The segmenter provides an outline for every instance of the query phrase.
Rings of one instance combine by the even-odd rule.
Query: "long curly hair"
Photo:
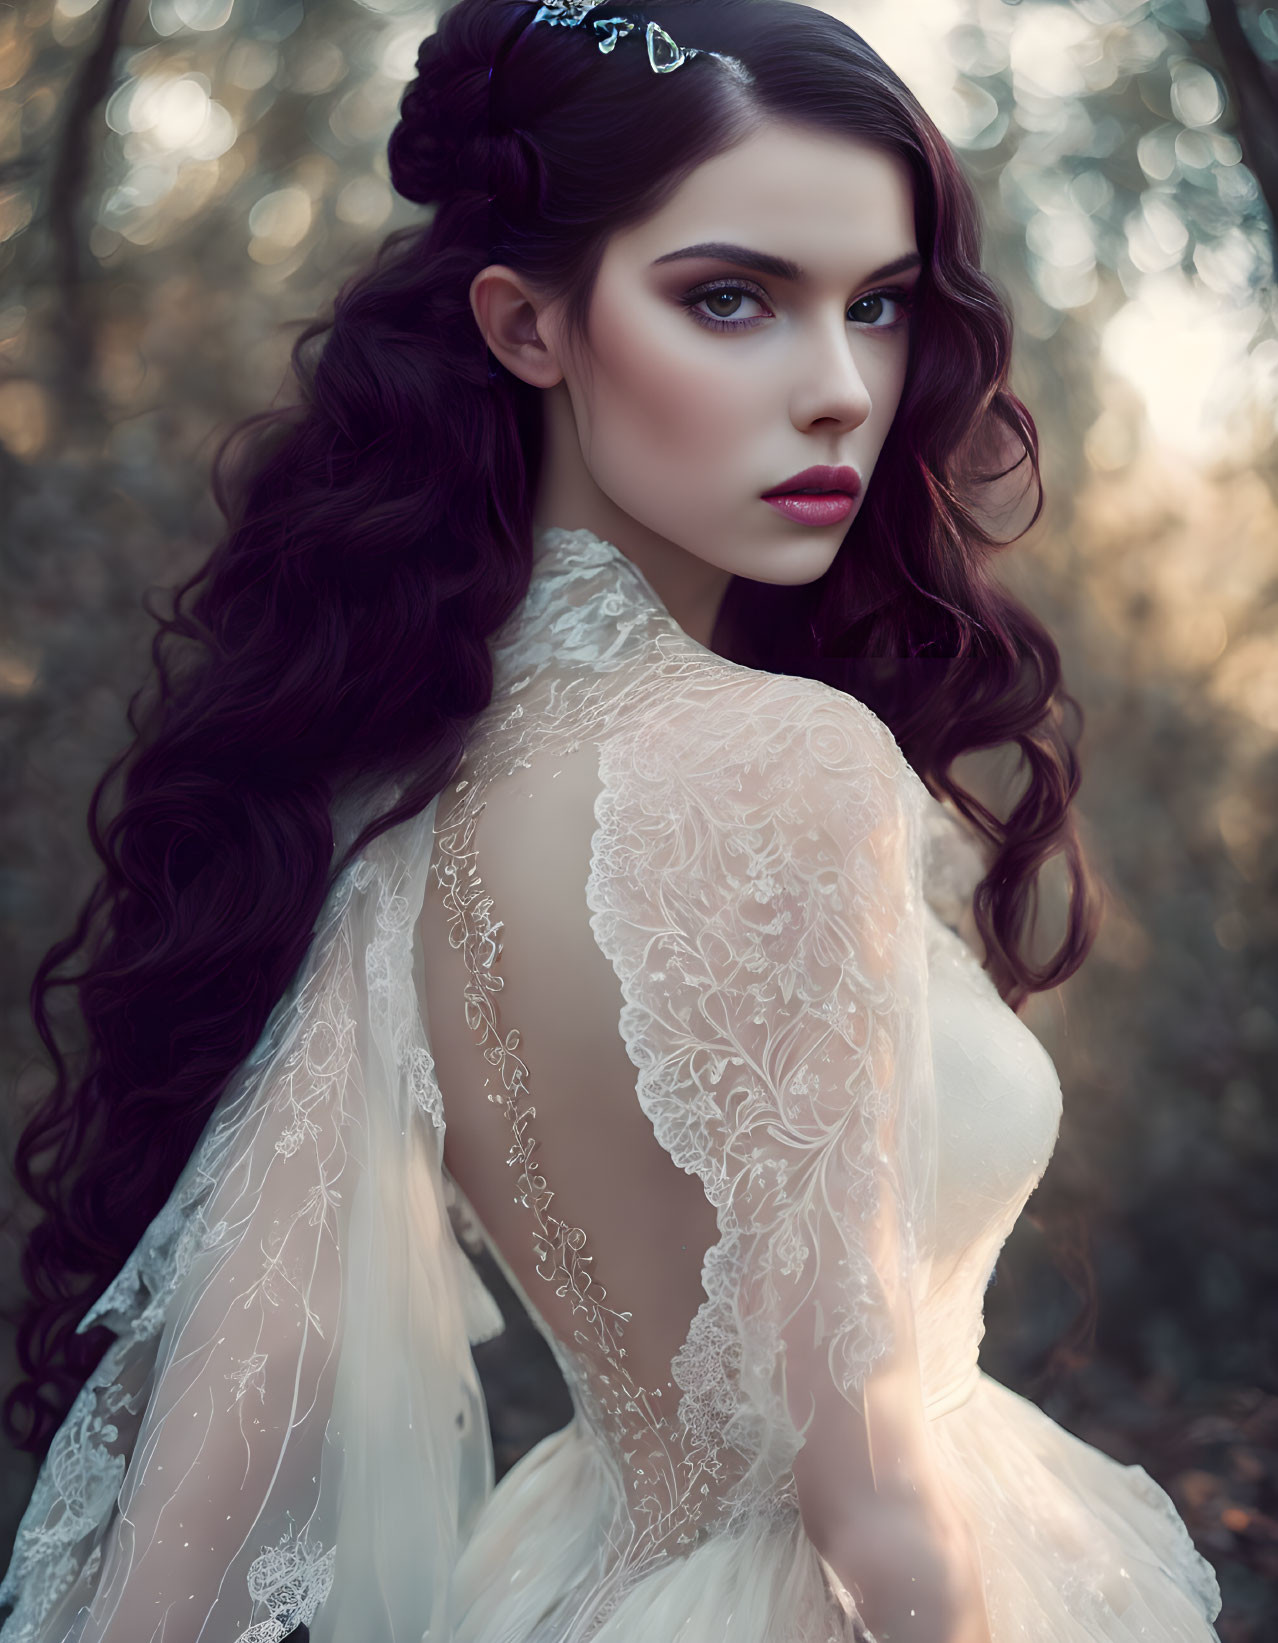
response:
[[[919,776],[961,808],[988,842],[990,868],[974,899],[991,975],[1013,1008],[1074,972],[1094,939],[1099,904],[1070,815],[1081,713],[1061,687],[1060,655],[1047,632],[987,571],[998,543],[981,522],[983,487],[1017,469],[1042,497],[1033,420],[1007,387],[1012,325],[1001,292],[981,270],[978,204],[951,150],[905,85],[848,25],[793,0],[655,0],[644,12],[680,42],[734,58],[699,57],[672,74],[653,74],[640,40],[602,56],[589,29],[531,25],[531,0],[458,0],[424,42],[388,148],[393,185],[407,200],[434,207],[425,225],[394,231],[293,347],[297,402],[241,421],[217,448],[211,484],[227,530],[157,624],[152,678],[129,705],[133,744],[106,770],[90,802],[89,833],[104,867],[71,932],[42,959],[32,986],[32,1012],[55,1074],[17,1142],[14,1174],[42,1213],[22,1253],[29,1298],[17,1332],[21,1379],[3,1403],[4,1426],[17,1446],[41,1454],[110,1335],[75,1327],[163,1206],[222,1093],[303,959],[334,878],[376,835],[417,813],[447,784],[493,688],[489,639],[518,609],[530,584],[533,500],[542,456],[542,396],[495,362],[469,308],[469,283],[489,261],[509,265],[563,305],[570,335],[584,339],[596,271],[610,236],[656,211],[693,169],[771,117],[868,142],[906,161],[914,184],[917,240],[924,257],[905,393],[864,503],[828,573],[799,589],[732,582],[716,630],[728,654],[755,667],[817,677],[860,696],[887,722]],[[951,774],[960,753],[1018,743],[1028,784],[1005,821],[981,804]],[[1066,936],[1046,964],[1029,962],[1038,868],[1061,856],[1071,888]],[[54,988],[75,988],[86,1048],[63,1054],[47,1006]],[[355,796],[393,791],[399,796],[338,837],[334,818]],[[119,776],[119,798],[108,820],[106,788]]]

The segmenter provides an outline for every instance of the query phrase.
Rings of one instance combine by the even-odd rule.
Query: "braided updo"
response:
[[[533,0],[495,0],[483,6],[454,6],[444,13],[437,30],[424,39],[417,54],[415,80],[401,101],[399,121],[387,145],[391,180],[398,194],[419,205],[438,204],[463,194],[536,201],[539,166],[535,151],[519,131],[501,122],[494,107],[494,72],[533,17]]]

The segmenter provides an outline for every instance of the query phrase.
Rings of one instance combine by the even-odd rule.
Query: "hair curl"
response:
[[[473,275],[498,260],[564,303],[570,333],[584,338],[593,283],[609,236],[657,210],[694,168],[770,118],[870,141],[907,162],[923,259],[906,391],[863,506],[830,570],[815,584],[786,590],[734,580],[723,603],[715,646],[753,666],[814,676],[861,696],[886,720],[918,774],[960,806],[990,843],[990,867],[974,902],[992,976],[1013,1008],[1075,971],[1093,939],[1098,909],[1069,810],[1079,774],[1057,649],[1043,627],[987,573],[995,542],[980,522],[982,485],[1013,470],[994,454],[1011,449],[1040,489],[1034,423],[1007,387],[1011,325],[1001,294],[979,267],[978,206],[952,152],[904,84],[843,21],[790,0],[656,0],[645,12],[677,37],[745,64],[745,79],[708,55],[669,75],[654,75],[633,40],[603,58],[586,28],[530,27],[529,0],[459,0],[424,42],[388,149],[394,186],[407,199],[436,207],[426,226],[395,231],[293,348],[299,403],[247,418],[218,447],[211,482],[228,529],[158,623],[152,689],[129,704],[135,743],[106,770],[90,803],[89,831],[104,868],[70,935],[50,948],[33,979],[32,1011],[56,1075],[17,1143],[14,1173],[43,1214],[22,1255],[29,1297],[16,1338],[23,1379],[4,1401],[4,1423],[18,1446],[41,1453],[110,1334],[74,1328],[162,1207],[218,1100],[303,958],[333,878],[374,836],[422,809],[448,782],[493,687],[488,639],[519,607],[530,583],[533,498],[542,455],[541,395],[494,363],[468,305]],[[961,752],[1018,743],[1029,783],[1005,823],[969,795],[951,774]],[[1025,949],[1039,867],[1063,855],[1072,889],[1066,937],[1050,961],[1034,968]],[[50,1022],[50,993],[70,986],[76,993],[88,1046],[73,1077]],[[334,818],[390,778],[399,798],[338,838]],[[119,774],[123,794],[108,821],[105,792]]]

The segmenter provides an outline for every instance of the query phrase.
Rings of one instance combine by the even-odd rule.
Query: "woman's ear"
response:
[[[539,297],[521,276],[505,265],[487,265],[474,277],[468,293],[473,314],[491,352],[511,373],[533,386],[549,389],[564,378],[555,344],[556,334],[548,301]]]

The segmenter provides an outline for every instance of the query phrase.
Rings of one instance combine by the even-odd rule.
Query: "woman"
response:
[[[425,44],[389,150],[396,188],[437,211],[341,295],[322,352],[296,351],[305,399],[217,474],[231,529],[166,632],[193,645],[163,662],[89,908],[37,976],[37,1014],[61,1079],[24,1134],[18,1168],[47,1213],[27,1252],[26,1380],[6,1407],[36,1449],[63,1412],[37,1396],[89,1377],[53,1439],[0,1596],[15,1605],[3,1641],[310,1638],[942,1643],[1215,1638],[1216,1582],[1160,1488],[1074,1438],[978,1369],[981,1297],[1001,1244],[1051,1155],[1061,1104],[1054,1069],[1014,1008],[1078,968],[1096,916],[1068,809],[1077,776],[1053,641],[989,576],[982,472],[1011,442],[1037,477],[1033,423],[1007,389],[1009,320],[979,262],[974,204],[953,157],[909,93],[853,32],[820,12],[777,0],[691,0],[600,18],[579,0],[459,0]],[[485,1239],[553,1346],[577,1413],[494,1488],[472,1344],[500,1327],[452,1221]],[[957,785],[954,759],[1014,739],[1029,783],[1005,822]],[[78,986],[91,1048],[82,1077],[68,1080],[43,1008],[57,966],[88,944]],[[1061,948],[1037,968],[1027,954],[1037,868],[1061,854],[1073,891]]]

